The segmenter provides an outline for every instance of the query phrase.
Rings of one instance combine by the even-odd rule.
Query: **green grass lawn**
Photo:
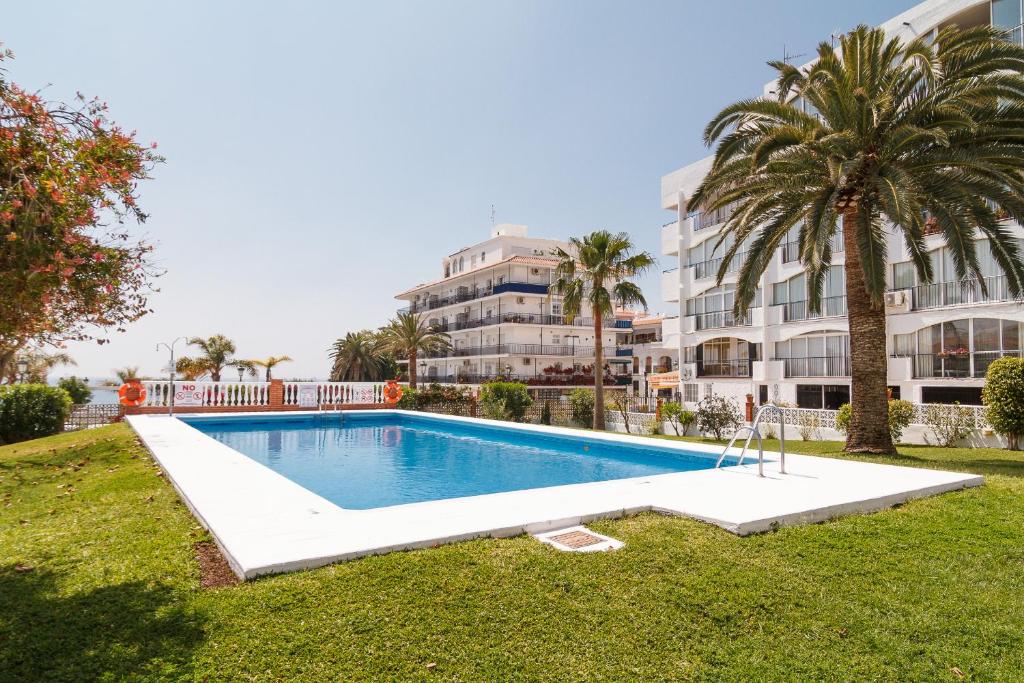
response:
[[[591,525],[626,542],[624,550],[605,554],[562,554],[527,537],[479,541],[371,558],[220,589],[201,589],[192,544],[207,537],[124,425],[0,448],[0,680],[308,680],[399,679],[482,680],[1022,680],[1024,671],[1024,456],[1004,451],[902,447],[898,464],[961,469],[989,476],[984,487],[913,502],[885,512],[745,538],[699,522],[650,514]],[[790,442],[790,450],[836,455],[838,444]]]

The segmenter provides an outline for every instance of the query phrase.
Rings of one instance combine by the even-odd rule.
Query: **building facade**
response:
[[[427,382],[473,384],[506,377],[542,387],[593,386],[596,377],[604,376],[605,385],[629,384],[625,364],[615,362],[616,338],[629,331],[629,320],[604,319],[601,335],[606,358],[605,371],[594,367],[595,330],[592,315],[587,309],[571,321],[564,314],[561,297],[549,293],[549,287],[556,279],[557,258],[553,254],[556,248],[570,249],[565,241],[529,237],[527,226],[502,224],[493,228],[489,239],[446,256],[441,263],[442,278],[402,292],[395,297],[408,303],[405,310],[424,315],[432,326],[451,335],[452,349],[418,361],[419,380]]]
[[[832,268],[826,280],[820,313],[808,310],[805,274],[797,256],[796,230],[780,248],[762,277],[760,290],[752,306],[738,315],[732,310],[736,276],[746,251],[742,244],[721,285],[715,281],[722,255],[732,244],[716,246],[719,230],[732,213],[729,207],[710,213],[686,213],[686,201],[711,167],[710,156],[662,177],[662,207],[675,213],[675,219],[662,227],[661,252],[677,259],[677,265],[662,274],[664,299],[678,308],[678,315],[663,322],[664,344],[677,346],[680,360],[680,392],[685,401],[695,402],[712,393],[727,395],[742,403],[749,393],[757,404],[773,400],[810,408],[836,408],[850,400],[850,373],[842,233],[834,239]],[[1024,338],[1024,308],[1008,296],[1005,277],[992,258],[985,240],[977,238],[987,292],[975,281],[959,281],[937,230],[925,238],[935,274],[933,283],[919,283],[901,236],[890,231],[888,242],[888,292],[885,298],[889,385],[894,397],[920,402],[979,404],[987,366],[999,356],[1019,356]],[[1008,40],[1021,41],[1024,9],[1020,0],[929,0],[882,24],[887,33],[906,39],[931,34],[951,23],[962,27],[989,24],[1005,29]],[[1016,239],[1024,239],[1022,226],[1007,220]],[[766,84],[763,95],[768,96],[775,84]]]

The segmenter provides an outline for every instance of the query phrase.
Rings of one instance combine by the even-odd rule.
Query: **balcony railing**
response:
[[[408,312],[417,313],[474,300],[493,295],[510,292],[515,293],[547,294],[550,285],[546,284],[514,281],[495,284],[490,287],[467,288],[448,296],[440,297],[432,297],[426,300],[413,303],[406,307],[398,309],[399,313]]]
[[[780,251],[782,263],[789,263],[798,261],[800,249],[799,242],[791,241],[793,242],[784,242],[780,247]],[[844,234],[842,230],[838,230],[830,240],[832,253],[834,254],[844,252]]]
[[[820,310],[816,313],[810,312],[808,300],[784,303],[784,322],[790,322],[840,316],[847,316],[847,296],[824,297],[820,303]]]
[[[993,302],[1008,301],[1012,299],[1008,290],[1006,276],[991,276],[983,279],[987,292],[983,292],[981,283],[976,280],[943,282],[916,286],[912,288],[913,310],[921,310],[963,304],[972,304]]]
[[[454,348],[419,355],[428,358],[447,358],[500,355],[540,356],[562,356],[588,358],[594,358],[594,347],[590,346],[523,344],[497,344],[480,346]]]
[[[1004,350],[1002,351],[953,352],[933,354],[917,354],[912,356],[914,378],[984,378],[990,364],[995,360],[1002,357],[1021,357],[1021,352],[1017,350]]]
[[[695,232],[703,230],[725,222],[731,217],[736,207],[736,202],[727,205],[715,211],[709,212],[701,212],[694,217],[693,222]]]
[[[736,360],[708,361],[697,361],[697,377],[746,378],[752,376],[752,361],[745,359],[740,359]]]
[[[732,310],[707,312],[695,315],[695,329],[698,331],[703,330],[747,326],[752,325],[752,318],[751,309],[747,309],[746,314],[739,316],[735,315]]]
[[[527,324],[557,326],[593,327],[594,322],[592,318],[577,317],[570,323],[565,315],[518,313],[509,312],[498,315],[460,319],[457,315],[454,320],[442,321],[432,324],[432,327],[438,331],[449,332],[501,324]],[[602,326],[606,328],[616,328],[616,319],[602,319]]]
[[[705,278],[716,277],[719,269],[723,261],[724,257],[720,257],[695,263],[689,265],[693,268],[693,275],[694,279],[701,279]],[[731,274],[739,271],[747,255],[747,252],[739,252],[731,260],[726,270],[725,274]]]
[[[418,377],[418,382],[424,384],[436,383],[443,384],[480,384],[493,381],[508,381],[521,382],[531,386],[594,386],[595,378],[593,374],[576,373],[571,375],[563,374],[540,374],[536,375],[516,374],[496,374],[460,373],[443,375],[425,375]],[[603,384],[607,386],[631,382],[631,375],[604,375]]]
[[[850,364],[848,356],[825,356],[823,357],[803,357],[781,358],[775,359],[784,363],[784,376],[788,378],[797,377],[850,377]]]

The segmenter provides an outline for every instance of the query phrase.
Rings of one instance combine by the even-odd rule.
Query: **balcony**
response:
[[[679,222],[674,220],[662,226],[661,233],[661,254],[667,256],[673,256],[678,254],[679,250]]]
[[[812,313],[806,300],[783,304],[783,322],[794,322],[806,320],[813,320],[822,318],[847,316],[847,296],[824,297],[820,303],[820,312]]]
[[[474,300],[493,295],[505,293],[514,293],[547,294],[549,285],[536,283],[522,282],[503,282],[490,287],[464,288],[452,295],[441,297],[432,297],[424,301],[413,303],[406,307],[398,309],[398,313],[410,312],[417,313]]]
[[[987,292],[983,292],[981,282],[974,280],[942,282],[912,287],[912,310],[923,310],[948,306],[1011,301],[1006,276],[991,276],[983,279]]]
[[[664,302],[674,302],[679,301],[680,295],[680,289],[679,268],[675,267],[663,271],[661,276],[662,280],[661,285]]]
[[[497,344],[491,345],[453,348],[419,355],[424,358],[454,358],[503,355],[569,357],[594,358],[594,346],[554,345],[526,344]]]
[[[918,354],[911,356],[913,360],[913,375],[915,379],[983,379],[990,364],[995,360],[1002,357],[1020,357],[1022,351],[1016,350],[1005,350],[1003,351],[989,351],[961,352],[953,351],[935,354]]]
[[[732,310],[707,312],[695,315],[695,331],[724,328],[748,326],[752,325],[752,309],[747,309],[746,314],[739,316],[735,315]]]
[[[724,257],[717,258],[691,264],[690,265],[693,269],[693,277],[695,280],[700,279],[716,277],[723,261]],[[726,275],[738,272],[741,268],[747,256],[747,252],[741,252],[734,255],[725,272]]]
[[[593,327],[594,323],[593,318],[577,317],[570,323],[565,315],[536,314],[511,312],[471,319],[458,316],[453,320],[446,322],[438,322],[431,325],[436,331],[449,332],[503,324],[527,324],[552,326]],[[602,328],[613,328],[617,326],[615,319],[602,319]]]
[[[738,359],[734,360],[710,361],[697,361],[696,366],[696,371],[697,377],[740,378],[750,378],[752,375],[752,369],[753,361],[748,359]]]
[[[799,261],[799,253],[800,251],[799,242],[794,241],[790,242],[785,242],[779,246],[782,264],[795,262]],[[844,233],[840,228],[833,236],[830,241],[832,254],[843,253],[845,249],[844,242]]]
[[[539,374],[535,375],[515,374],[494,374],[462,373],[442,375],[427,375],[417,378],[421,384],[439,383],[444,384],[481,384],[494,381],[510,381],[519,382],[532,386],[548,387],[577,386],[595,386],[595,378],[593,374],[585,374],[578,371],[571,374]],[[605,375],[603,379],[603,385],[608,386],[631,383],[632,375]]]
[[[696,215],[693,219],[694,232],[698,232],[721,224],[727,221],[731,216],[736,208],[737,204],[733,202],[715,211],[709,212],[702,212]]]
[[[826,356],[824,357],[800,357],[775,359],[783,364],[783,372],[785,378],[808,377],[850,377],[850,362],[848,356]]]
[[[624,347],[620,348],[616,348],[615,353],[615,357],[632,357],[633,353],[633,349],[630,347]]]

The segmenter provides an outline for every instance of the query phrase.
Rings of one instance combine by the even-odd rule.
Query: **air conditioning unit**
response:
[[[525,304],[525,297],[517,297],[516,301],[518,305],[519,304]]]
[[[907,290],[898,290],[885,293],[884,300],[886,311],[895,313],[908,312],[911,310],[911,298]]]

